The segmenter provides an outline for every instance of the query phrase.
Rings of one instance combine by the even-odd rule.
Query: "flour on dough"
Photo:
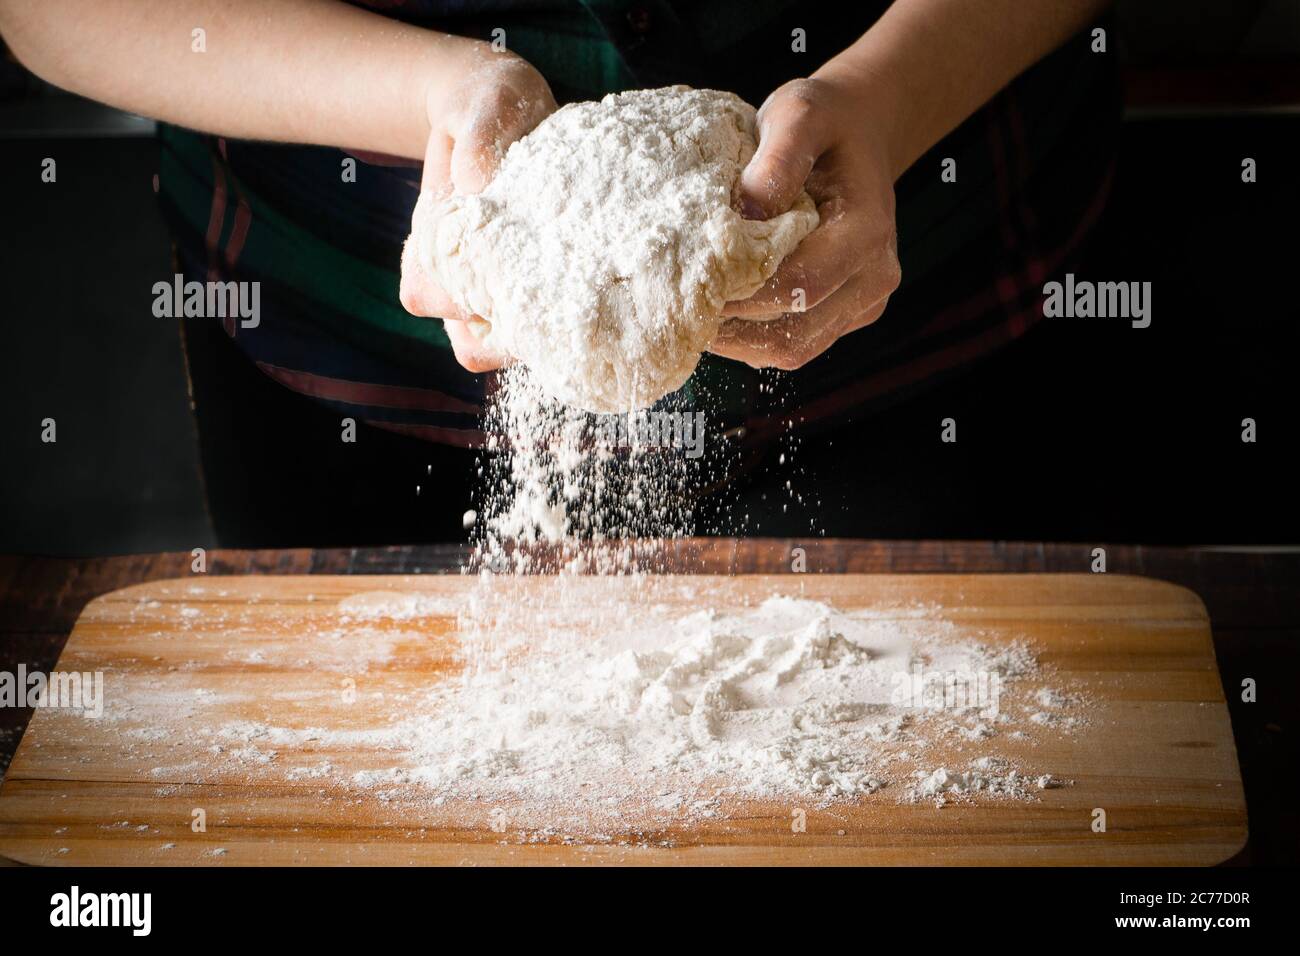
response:
[[[480,195],[456,195],[440,202],[425,194],[417,205],[412,234],[422,263],[457,304],[485,320],[472,326],[488,345],[525,363],[544,390],[561,402],[587,411],[611,413],[646,407],[685,383],[719,328],[723,303],[752,296],[818,221],[814,202],[803,192],[791,210],[768,221],[745,220],[733,206],[734,186],[756,148],[755,109],[731,93],[673,87],[608,95],[600,101],[567,105],[509,148],[497,175]]]

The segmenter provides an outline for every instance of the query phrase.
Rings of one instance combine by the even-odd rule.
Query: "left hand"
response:
[[[494,51],[487,43],[464,41],[460,51],[466,60],[459,83],[431,83],[425,97],[429,126],[421,190],[425,198],[442,199],[454,193],[469,194],[481,192],[493,178],[510,145],[527,134],[557,107],[548,83],[533,66],[514,54]],[[500,368],[510,360],[486,346],[470,329],[469,321],[479,319],[459,307],[435,280],[426,264],[419,261],[417,242],[408,239],[402,254],[400,302],[412,315],[441,318],[456,359],[467,370],[478,373]],[[417,219],[433,209],[421,200],[414,213]],[[425,226],[413,221],[412,234]]]
[[[749,299],[727,303],[722,314],[735,317],[724,323],[709,351],[757,367],[798,368],[822,353],[842,336],[875,322],[902,278],[897,253],[893,180],[885,139],[871,122],[871,106],[850,81],[811,78],[789,82],[773,93],[758,111],[760,146],[742,175],[737,195],[746,218],[765,219],[788,210],[804,187],[818,205],[821,222],[782,264],[768,282]]]

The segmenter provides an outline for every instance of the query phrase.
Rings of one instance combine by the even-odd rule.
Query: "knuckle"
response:
[[[801,184],[807,166],[802,161],[802,157],[795,154],[793,150],[787,147],[779,147],[766,150],[762,156],[762,163],[769,178],[774,178],[782,181],[799,179]]]
[[[480,345],[462,321],[444,319],[444,326],[447,330],[455,358],[460,365],[470,372],[481,373],[493,370],[500,366],[494,355]]]
[[[898,289],[901,283],[902,275],[901,264],[896,251],[896,239],[892,237],[882,265],[882,280],[887,294],[892,293]]]
[[[859,328],[863,328],[873,324],[880,319],[887,304],[887,300],[885,300],[867,307],[863,308],[857,313],[856,317],[849,327],[854,329]]]
[[[820,219],[820,225],[824,226],[840,221],[850,214],[852,207],[846,197],[840,194],[832,194],[820,201],[817,206]]]
[[[400,283],[399,294],[399,300],[403,308],[409,313],[413,315],[421,315],[421,303],[419,297],[414,290],[412,283],[405,279]]]
[[[849,300],[846,304],[846,311],[858,314],[866,314],[876,303],[880,297],[869,282],[856,283]]]
[[[820,112],[825,96],[819,81],[807,77],[790,81],[776,90],[763,105],[758,114],[760,125],[765,125],[770,119],[779,118],[783,123],[800,124],[809,120]]]
[[[810,99],[802,94],[791,94],[782,104],[783,119],[793,125],[802,125],[814,116],[817,111],[817,105]]]
[[[901,267],[897,259],[891,257],[890,263],[887,267],[886,274],[887,293],[891,294],[899,289],[901,284],[902,274]]]
[[[824,139],[832,122],[830,114],[830,95],[820,81],[808,79],[794,81],[785,88],[778,102],[782,120],[794,128],[800,130],[803,137],[818,140]]]
[[[465,111],[457,140],[470,142],[479,146],[490,144],[500,135],[503,130],[516,122],[523,109],[523,99],[513,87],[503,84],[493,84],[473,98],[472,107]]]
[[[867,312],[864,324],[869,325],[874,323],[882,317],[888,305],[888,296]]]
[[[464,343],[456,339],[452,339],[453,351],[458,363],[468,371],[478,373],[488,370],[478,355],[471,349],[466,347]]]
[[[798,78],[787,83],[782,89],[782,99],[788,108],[799,110],[812,110],[819,106],[823,98],[822,83],[812,78]]]

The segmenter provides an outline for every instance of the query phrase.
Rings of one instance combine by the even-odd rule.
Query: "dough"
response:
[[[746,221],[733,207],[734,186],[756,147],[755,109],[731,93],[675,87],[622,93],[564,107],[510,147],[495,178],[480,195],[456,195],[440,202],[425,194],[417,204],[412,237],[422,262],[456,303],[485,320],[472,326],[488,345],[525,363],[543,390],[565,404],[594,412],[623,412],[648,406],[685,383],[720,325],[722,304],[753,295],[819,220],[813,201],[803,192],[791,210],[768,221]]]

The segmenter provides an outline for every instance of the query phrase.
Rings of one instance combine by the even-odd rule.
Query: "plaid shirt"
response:
[[[1066,266],[1100,211],[1109,184],[1112,134],[1118,114],[1113,61],[1090,53],[1082,36],[1034,68],[922,159],[898,184],[898,229],[904,280],[882,320],[843,339],[778,389],[761,387],[764,374],[709,355],[673,403],[689,406],[705,393],[710,417],[761,442],[788,422],[831,423],[932,380],[1020,336],[1041,314],[1041,284]],[[355,183],[341,181],[342,152],[334,149],[222,140],[164,126],[159,191],[187,278],[261,281],[261,323],[248,330],[229,320],[226,330],[254,363],[277,382],[356,418],[433,441],[477,445],[487,377],[469,373],[456,364],[440,322],[408,315],[398,303],[398,263],[419,187],[419,167],[359,160]],[[768,0],[372,0],[362,4],[390,17],[484,40],[503,28],[508,46],[543,72],[560,102],[597,98],[612,90],[680,84],[733,90],[755,104],[790,78],[806,75],[865,32],[887,3]],[[939,157],[958,158],[959,183],[940,183]],[[805,30],[806,52],[793,50],[794,29]]]

